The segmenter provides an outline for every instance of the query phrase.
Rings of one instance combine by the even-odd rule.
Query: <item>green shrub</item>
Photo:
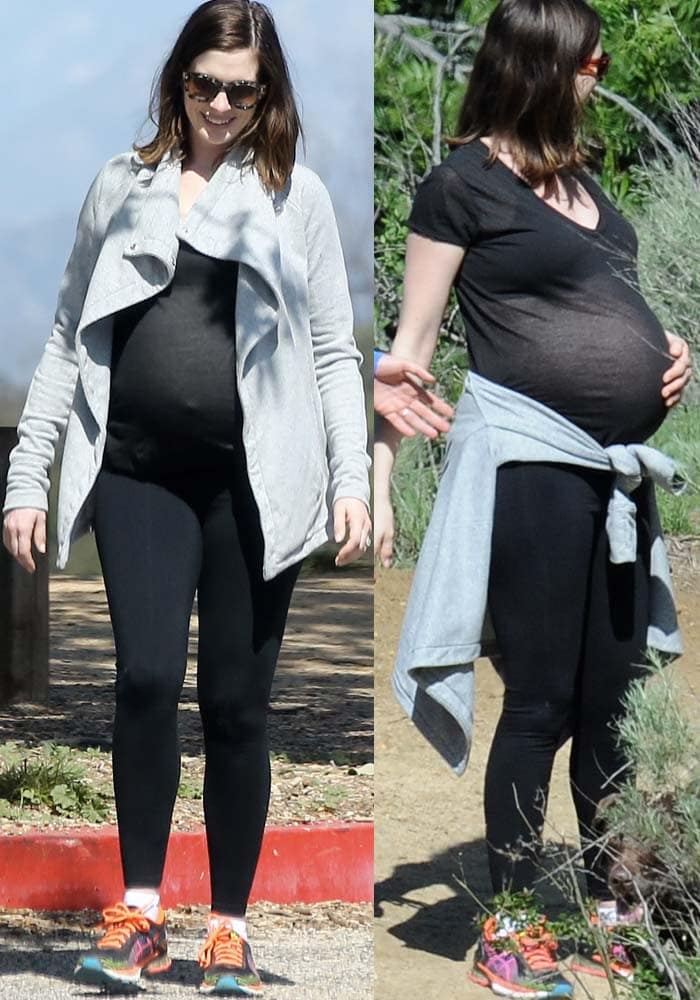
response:
[[[40,756],[33,758],[25,757],[21,760],[12,760],[0,767],[0,814],[10,815],[12,805],[21,809],[43,808],[56,815],[78,817],[89,822],[97,822],[106,819],[108,814],[108,799],[102,792],[92,787],[85,779],[83,768],[72,758],[72,748],[48,744],[41,747]]]

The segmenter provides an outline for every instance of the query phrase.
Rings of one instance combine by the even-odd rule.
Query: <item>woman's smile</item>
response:
[[[209,117],[207,113],[203,113],[203,117],[208,124],[220,127],[232,124],[235,120],[236,116],[221,120],[217,120]]]

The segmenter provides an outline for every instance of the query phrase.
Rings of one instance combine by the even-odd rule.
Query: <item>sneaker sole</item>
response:
[[[593,976],[597,978],[607,979],[607,974],[603,965],[592,961],[588,964],[580,958],[569,963],[569,967],[572,972],[584,974]],[[634,974],[633,970],[624,970],[619,967],[610,966],[614,976],[619,979],[629,983],[633,982]]]
[[[488,974],[482,967],[478,967],[466,975],[468,979],[478,985],[489,988],[495,995],[521,1000],[547,1000],[558,997],[571,997],[573,993],[573,987],[557,986],[550,990],[515,986]]]
[[[138,968],[132,972],[105,969],[98,958],[88,957],[74,970],[74,981],[85,985],[108,986],[116,984],[138,986],[141,974],[154,975],[168,971],[171,967],[173,961],[169,958],[152,960],[148,965]]]
[[[199,987],[199,992],[208,995],[237,996],[259,996],[263,991],[262,985],[258,988],[245,986],[239,983],[235,976],[221,976],[217,983],[210,986],[203,984]]]

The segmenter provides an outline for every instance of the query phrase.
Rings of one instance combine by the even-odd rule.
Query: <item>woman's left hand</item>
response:
[[[675,359],[672,365],[664,374],[662,393],[666,407],[670,408],[676,405],[681,399],[682,394],[689,382],[692,375],[690,352],[687,342],[680,337],[665,330],[671,356]]]
[[[336,566],[343,566],[362,556],[366,551],[369,545],[372,526],[367,508],[361,500],[354,498],[340,498],[335,501],[333,508],[335,541],[339,543],[347,539],[337,555],[335,561]]]

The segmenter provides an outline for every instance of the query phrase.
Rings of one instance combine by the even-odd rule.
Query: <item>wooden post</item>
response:
[[[48,552],[43,554],[33,551],[36,569],[33,574],[21,567],[4,546],[0,543],[0,705],[15,702],[48,703],[49,633]],[[16,428],[0,426],[0,495],[4,505],[10,452],[17,442]]]

